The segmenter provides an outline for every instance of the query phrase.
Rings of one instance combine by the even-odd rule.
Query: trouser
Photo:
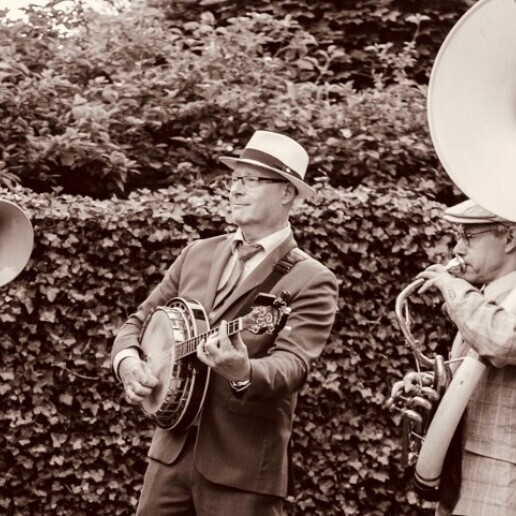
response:
[[[211,482],[200,474],[194,467],[194,451],[196,435],[195,430],[191,429],[183,450],[177,460],[170,466],[150,458],[145,477],[136,516],[283,516],[283,499],[276,496],[266,495],[245,491]]]

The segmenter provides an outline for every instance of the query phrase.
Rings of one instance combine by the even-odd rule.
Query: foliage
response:
[[[396,48],[390,44],[367,44],[361,49],[373,87],[360,90],[350,81],[334,80],[332,68],[347,52],[338,45],[325,46],[291,14],[253,12],[219,22],[207,8],[229,6],[229,2],[202,2],[198,16],[190,22],[169,27],[160,9],[133,10],[117,16],[83,15],[84,25],[66,36],[46,30],[48,18],[34,18],[31,25],[3,23],[0,27],[0,142],[0,184],[7,186],[17,181],[39,192],[56,188],[66,193],[106,198],[114,193],[123,197],[136,188],[157,189],[168,186],[208,181],[225,170],[216,159],[221,155],[238,153],[256,128],[288,133],[305,145],[312,159],[311,178],[330,181],[333,186],[354,187],[359,184],[393,186],[426,192],[440,202],[451,204],[457,194],[436,160],[426,126],[425,88],[408,75],[419,57],[412,42]]]
[[[250,12],[268,14],[278,18],[287,18],[309,32],[317,42],[320,52],[332,53],[336,48],[341,52],[330,62],[326,74],[330,81],[338,83],[352,81],[360,89],[374,86],[371,70],[376,64],[373,58],[365,49],[371,45],[393,45],[395,54],[401,50],[407,42],[414,42],[418,57],[410,68],[410,78],[422,84],[426,84],[432,64],[441,43],[455,22],[477,0],[434,0],[430,2],[421,2],[417,0],[326,0],[315,2],[308,0],[283,0],[279,2],[272,0],[204,0],[200,2],[189,0],[178,0],[172,3],[165,0],[147,0],[150,5],[159,6],[166,14],[167,19],[176,27],[180,27],[187,21],[196,21],[208,11],[212,13],[218,24],[224,26],[234,18]],[[268,49],[274,51],[283,44],[283,40],[268,42]],[[395,74],[396,66],[387,66],[384,70],[389,75]]]
[[[423,3],[407,0],[291,2],[213,0],[153,1],[153,5],[114,16],[97,16],[81,8],[64,14],[56,0],[49,9],[32,8],[29,23],[0,20],[0,185],[14,188],[17,182],[45,194],[10,193],[32,215],[37,241],[29,267],[4,290],[1,313],[3,363],[0,386],[3,401],[0,506],[6,514],[131,514],[137,501],[152,425],[127,407],[109,369],[108,351],[116,330],[187,242],[226,229],[227,208],[216,178],[224,170],[215,158],[238,152],[255,129],[277,130],[294,136],[308,149],[312,163],[309,174],[319,190],[317,202],[301,205],[293,220],[301,246],[328,265],[338,275],[341,291],[340,310],[330,341],[301,396],[294,434],[294,453],[299,493],[287,507],[290,515],[421,514],[409,475],[399,469],[400,431],[383,405],[391,385],[413,364],[393,321],[392,307],[397,293],[423,265],[442,260],[450,240],[438,219],[442,206],[427,197],[449,204],[457,195],[435,158],[426,128],[425,87],[430,63],[447,30],[466,7],[467,0]],[[418,319],[423,342],[434,351],[444,349],[448,329]],[[435,295],[415,305],[438,320],[438,301]],[[87,193],[93,197],[71,197],[60,193]],[[114,193],[125,198],[105,200]]]
[[[133,514],[142,480],[145,456],[152,430],[150,422],[123,402],[122,391],[110,372],[108,351],[117,328],[148,292],[188,241],[227,229],[227,205],[221,189],[203,187],[193,191],[181,186],[152,193],[142,190],[124,200],[101,200],[52,194],[35,195],[21,191],[8,195],[31,215],[37,241],[29,265],[16,280],[3,288],[0,315],[3,363],[0,380],[4,416],[0,422],[1,455],[0,506],[6,515],[53,514]],[[292,221],[300,246],[334,270],[340,283],[339,313],[328,345],[302,393],[295,423],[294,448],[298,494],[289,504],[288,515],[414,515],[422,513],[408,474],[400,471],[400,430],[384,405],[392,383],[414,365],[394,323],[393,306],[396,295],[424,265],[444,260],[451,237],[439,218],[443,206],[401,189],[379,191],[362,186],[354,190],[334,190],[319,184],[317,198],[298,207]],[[439,306],[435,293],[425,305],[425,317],[416,316],[426,333],[425,347],[444,349],[446,332],[437,326]]]

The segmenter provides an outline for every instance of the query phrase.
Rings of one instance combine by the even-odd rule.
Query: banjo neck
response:
[[[181,342],[174,344],[176,361],[188,356],[194,354],[200,342],[217,333],[220,328],[216,328]],[[239,318],[226,323],[227,325],[227,335],[231,336],[243,330],[244,326],[243,318]]]
[[[189,355],[193,355],[202,341],[216,334],[220,327],[210,330],[210,322],[205,310],[198,302],[175,297],[165,306],[156,307],[146,318],[140,336],[140,344],[150,368],[160,381],[144,399],[141,404],[143,411],[152,418],[160,428],[185,430],[191,426],[199,414],[208,388],[210,368],[197,360],[181,360]],[[255,335],[266,333],[273,336],[283,329],[291,309],[286,305],[291,295],[285,291],[278,297],[271,294],[259,293],[254,299],[251,311],[232,321],[225,323],[229,337],[245,329]],[[198,335],[201,330],[206,331]]]

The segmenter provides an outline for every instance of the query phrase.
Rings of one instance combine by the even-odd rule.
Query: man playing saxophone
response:
[[[487,365],[468,402],[464,420],[462,439],[463,449],[459,457],[460,489],[439,503],[435,515],[507,516],[516,514],[516,223],[504,219],[468,200],[446,210],[443,217],[460,228],[454,254],[465,262],[460,277],[452,276],[443,265],[432,265],[417,276],[425,280],[420,293],[432,287],[438,288],[444,299],[446,311],[458,329],[450,354],[450,360],[473,355]],[[409,373],[405,380],[406,391],[414,380],[414,373]],[[446,468],[450,465],[445,462],[440,483],[446,482]],[[452,364],[452,372],[456,374],[460,360]]]

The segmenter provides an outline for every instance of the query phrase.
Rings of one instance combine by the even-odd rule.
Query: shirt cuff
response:
[[[113,364],[113,369],[116,376],[120,381],[118,371],[121,361],[125,358],[131,357],[140,358],[140,355],[138,349],[133,347],[121,351],[114,357]]]

